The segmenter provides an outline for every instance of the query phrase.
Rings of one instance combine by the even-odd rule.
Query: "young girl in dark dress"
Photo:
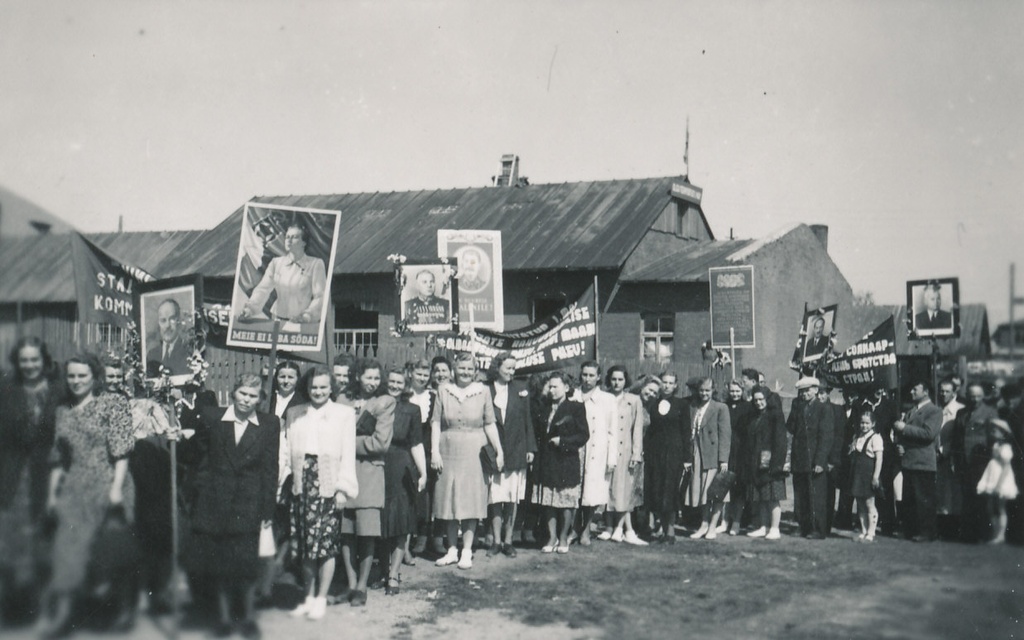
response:
[[[881,437],[875,430],[875,419],[872,411],[864,411],[859,420],[860,430],[850,447],[852,476],[851,483],[851,495],[857,500],[857,511],[861,526],[861,534],[855,539],[860,542],[873,542],[878,520],[878,513],[875,503],[874,493],[880,486],[880,477],[883,461],[883,442]]]

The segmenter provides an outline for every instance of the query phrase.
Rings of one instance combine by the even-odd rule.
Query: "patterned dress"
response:
[[[340,549],[340,522],[334,499],[321,497],[317,455],[305,454],[302,478],[302,492],[293,497],[291,505],[292,548],[296,558],[302,561],[315,561],[327,559],[337,555]]]
[[[52,586],[55,591],[68,591],[79,587],[85,578],[91,545],[110,505],[109,496],[114,477],[115,463],[131,454],[135,442],[128,399],[116,394],[101,394],[83,407],[62,407],[57,411],[56,440],[53,458],[65,471],[56,507],[58,524],[54,546]],[[131,519],[134,513],[134,490],[130,474],[126,473],[122,490],[125,516]]]

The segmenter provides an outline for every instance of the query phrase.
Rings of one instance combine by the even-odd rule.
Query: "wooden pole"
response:
[[[177,462],[176,439],[171,439],[169,443],[171,495],[171,521],[172,537],[171,560],[171,574],[170,578],[172,605],[172,615],[171,638],[176,639],[179,635],[180,623],[179,570],[179,533],[177,473]],[[168,415],[172,433],[181,431],[173,401],[169,407]]]
[[[595,272],[593,279],[594,295],[594,310],[593,308],[595,327],[595,349],[594,360],[600,362],[600,325],[599,321],[600,317],[600,312],[598,282],[598,277]]]
[[[267,378],[264,382],[265,394],[265,400],[262,407],[264,411],[269,411],[269,405],[271,401],[271,395],[273,392],[273,385],[274,371],[277,365],[277,355],[281,320],[275,318],[272,331],[271,349],[269,359],[269,370]]]
[[[736,370],[735,339],[735,335],[734,328],[730,327],[729,333],[730,343],[731,372],[731,380],[736,380]]]

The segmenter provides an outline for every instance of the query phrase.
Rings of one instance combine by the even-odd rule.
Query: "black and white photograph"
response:
[[[147,379],[160,379],[166,376],[172,385],[182,385],[193,377],[189,362],[195,352],[195,317],[202,300],[202,280],[197,276],[175,278],[139,284],[138,293],[140,355]]]
[[[410,333],[451,331],[455,318],[454,310],[458,308],[458,290],[455,284],[458,280],[454,278],[457,261],[443,262],[404,263],[396,267],[396,280],[399,290],[400,321]]]
[[[275,341],[281,350],[304,351],[320,351],[323,343],[340,217],[341,212],[271,204],[247,203],[243,214],[232,298],[232,312],[226,344],[233,346],[270,348]]]
[[[912,331],[915,336],[921,338],[945,338],[958,336],[960,332],[959,313],[959,280],[955,278],[943,278],[939,279],[907,281],[907,306],[912,323]]]
[[[836,305],[806,312],[803,327],[802,360],[804,364],[816,362],[825,355],[830,345],[836,314]]]
[[[0,46],[0,637],[355,639],[899,638],[951,640],[1021,636],[1024,497],[1024,2],[739,0],[714,2],[394,0],[386,2],[3,0]],[[150,381],[193,375],[185,385],[124,384],[142,359]],[[203,354],[180,349],[194,318],[201,318]],[[149,288],[184,276],[201,279],[200,289]]]

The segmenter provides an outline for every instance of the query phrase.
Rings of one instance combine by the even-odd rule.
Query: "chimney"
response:
[[[815,224],[813,225],[809,225],[809,227],[812,232],[817,238],[822,245],[827,254],[828,248],[829,227],[827,225]]]
[[[500,171],[494,182],[495,186],[502,187],[517,186],[519,180],[518,176],[519,168],[519,157],[513,154],[503,154],[501,160]]]

